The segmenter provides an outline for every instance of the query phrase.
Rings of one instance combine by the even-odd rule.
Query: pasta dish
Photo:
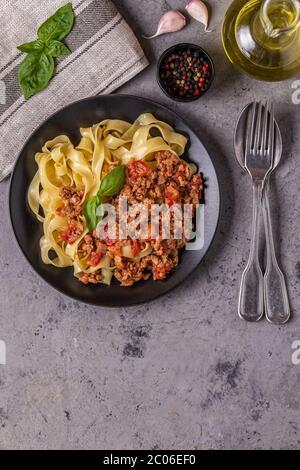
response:
[[[151,277],[155,280],[163,280],[178,264],[180,251],[187,242],[187,234],[181,231],[180,236],[174,236],[183,223],[182,219],[175,217],[175,210],[187,205],[192,209],[193,214],[202,197],[203,187],[202,178],[195,165],[185,162],[182,157],[188,140],[166,123],[158,120],[150,112],[141,115],[132,123],[116,119],[106,119],[88,128],[80,128],[80,142],[75,146],[66,135],[61,135],[45,143],[42,150],[34,156],[38,169],[28,189],[28,203],[35,216],[43,225],[43,235],[40,241],[41,256],[44,263],[60,268],[72,267],[77,278],[85,284],[103,283],[109,285],[114,276],[124,287]],[[173,209],[169,222],[169,236],[163,235],[159,223],[156,227],[148,217],[141,218],[141,207],[150,209],[156,205]],[[135,231],[120,236],[122,219],[126,227],[135,223]],[[113,235],[108,229],[108,212],[114,213],[115,227]],[[125,198],[128,208],[124,219],[124,212],[120,204]],[[133,209],[140,218],[138,222],[133,217]],[[142,225],[148,229],[146,233],[141,230]],[[164,217],[160,214],[158,222]]]

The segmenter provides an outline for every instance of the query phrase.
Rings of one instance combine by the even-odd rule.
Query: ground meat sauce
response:
[[[74,243],[82,234],[84,230],[84,225],[82,219],[82,200],[84,195],[84,191],[78,191],[70,187],[63,187],[60,192],[60,195],[63,201],[63,205],[57,209],[57,213],[62,216],[66,218],[68,227],[65,230],[58,232],[58,239],[70,244]]]
[[[169,151],[161,151],[154,155],[155,166],[151,166],[143,161],[135,161],[128,163],[126,171],[126,183],[118,196],[112,197],[110,202],[116,207],[117,223],[119,219],[118,208],[119,197],[127,197],[128,206],[143,203],[149,207],[153,204],[166,204],[170,207],[174,204],[192,204],[194,208],[201,201],[203,188],[202,179],[199,173],[191,176],[189,165]],[[96,266],[104,255],[109,255],[115,264],[114,275],[122,286],[130,286],[136,282],[148,279],[152,276],[154,280],[163,280],[179,263],[179,252],[187,242],[184,236],[180,239],[163,239],[159,237],[158,239],[136,240],[129,239],[123,240],[97,239],[95,231],[86,235],[80,245],[80,250],[83,256],[87,257],[91,266]],[[64,240],[68,239],[71,244],[80,237],[83,232],[82,213],[82,192],[65,186],[60,193],[65,205],[58,209],[60,214],[67,217],[68,223],[68,230],[59,236]],[[138,260],[133,260],[122,256],[122,247],[130,243],[132,252],[136,257],[142,251],[146,242],[151,244],[152,252]],[[101,282],[101,271],[91,274],[82,274],[80,279],[84,284]],[[173,221],[171,218],[171,234],[174,229]]]

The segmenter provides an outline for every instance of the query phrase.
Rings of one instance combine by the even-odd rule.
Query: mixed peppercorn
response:
[[[185,49],[180,49],[171,53],[163,59],[160,68],[160,76],[162,84],[165,89],[171,96],[184,99],[185,98],[189,99],[200,96],[202,94],[207,90],[210,85],[212,77],[212,68],[210,62],[205,54],[190,48]]]

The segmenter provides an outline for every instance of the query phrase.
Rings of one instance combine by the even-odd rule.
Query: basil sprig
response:
[[[124,185],[125,181],[125,166],[119,166],[115,168],[104,178],[96,195],[86,201],[83,210],[86,223],[89,230],[90,231],[94,230],[104,217],[104,212],[102,202],[103,197],[111,197],[116,195],[120,192]]]
[[[43,89],[47,86],[54,73],[55,69],[54,58],[68,55],[71,51],[62,41],[70,32],[74,23],[74,14],[71,3],[68,3],[59,9],[40,26],[37,32],[37,40],[22,44],[17,47],[20,51],[28,54],[19,66],[18,75],[19,84],[26,100]]]
[[[96,196],[90,198],[85,202],[83,211],[87,227],[88,227],[89,231],[95,230],[94,229],[102,219],[97,212],[97,210],[100,205],[101,208],[101,201],[97,194]]]

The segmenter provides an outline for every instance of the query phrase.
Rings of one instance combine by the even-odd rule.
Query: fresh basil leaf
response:
[[[97,196],[96,196],[89,199],[85,202],[83,211],[86,223],[87,226],[90,231],[94,229],[96,226],[96,210],[98,205],[97,200]]]
[[[101,213],[98,213],[98,208],[101,207],[101,203],[100,199],[98,195],[96,195],[85,202],[83,211],[87,227],[88,227],[89,231],[90,231],[94,230],[97,226],[97,225],[103,217],[103,214],[101,218]]]
[[[45,46],[42,40],[36,40],[34,41],[22,44],[16,48],[22,52],[27,53],[37,52],[41,52],[43,51]]]
[[[123,165],[115,168],[104,178],[101,184],[98,192],[99,196],[111,197],[119,193],[123,187],[125,182],[125,168]]]
[[[53,57],[69,55],[70,51],[66,45],[61,42],[63,38],[69,34],[73,26],[74,20],[74,14],[71,3],[68,3],[60,8],[49,18],[42,24],[38,30],[38,40],[20,45],[18,49],[23,52],[28,53],[28,55],[19,66],[18,77],[21,88],[25,98],[27,99],[41,90],[46,87],[54,72],[55,66]]]
[[[46,45],[45,52],[53,57],[65,56],[70,54],[71,52],[69,48],[62,42],[57,40],[52,40]]]
[[[112,197],[120,192],[125,182],[125,166],[119,166],[112,170],[103,180],[98,191],[97,195],[87,200],[84,206],[84,215],[87,227],[90,231],[94,230],[104,217],[104,208],[102,204],[102,197]]]
[[[27,99],[38,92],[46,87],[54,72],[55,67],[54,63],[54,59],[50,56],[43,53],[29,53],[21,63],[19,67],[18,73],[18,77],[21,88],[24,95],[25,99]]]
[[[73,26],[74,20],[74,13],[72,9],[72,3],[68,3],[60,8],[39,27],[38,32],[38,38],[46,43],[54,39],[59,41],[69,34]]]

